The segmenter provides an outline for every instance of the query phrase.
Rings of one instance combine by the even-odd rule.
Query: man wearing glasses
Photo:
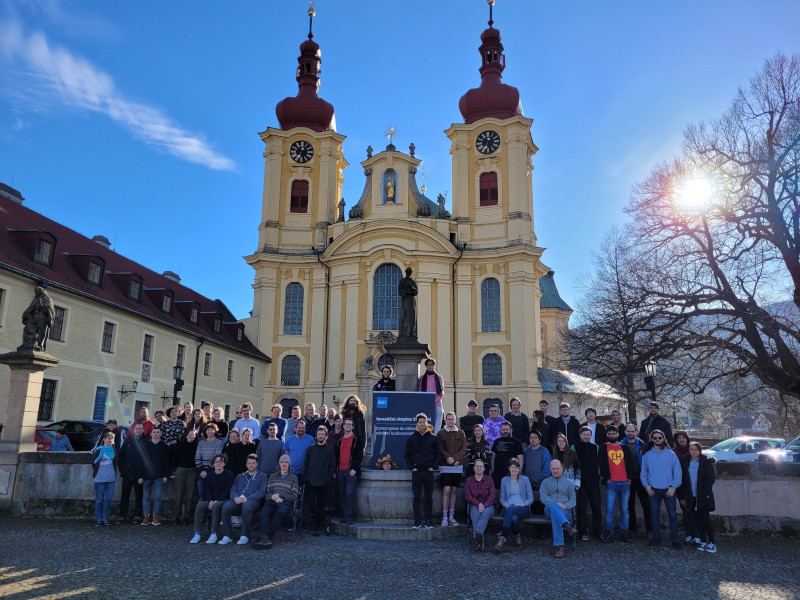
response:
[[[680,463],[674,452],[667,447],[667,440],[663,431],[656,429],[651,432],[652,447],[645,451],[642,461],[641,481],[649,497],[653,536],[649,543],[650,546],[659,546],[661,541],[660,516],[660,510],[662,499],[665,505],[669,520],[670,535],[673,548],[680,551],[681,545],[678,537],[679,533],[677,520],[675,491],[680,486],[682,479],[682,473]]]

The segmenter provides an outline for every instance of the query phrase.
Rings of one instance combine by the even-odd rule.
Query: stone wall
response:
[[[718,532],[735,534],[769,534],[800,535],[800,464],[723,463],[717,466],[717,480],[714,488],[717,510],[713,515]],[[31,517],[77,517],[94,518],[94,490],[91,480],[90,454],[86,452],[68,453],[28,452],[20,454],[16,488],[12,502],[0,506],[0,513]],[[411,518],[410,473],[405,471],[387,473],[366,470],[359,484],[357,511],[368,521],[378,518],[377,510],[391,521],[406,522]],[[171,480],[164,486],[162,516],[168,520],[174,516],[173,484]],[[437,483],[433,513],[441,515],[440,487]],[[112,513],[115,517],[121,487],[118,479]],[[459,512],[463,511],[463,493],[459,493]]]

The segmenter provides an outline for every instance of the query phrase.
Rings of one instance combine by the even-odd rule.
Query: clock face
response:
[[[479,134],[476,139],[476,149],[483,154],[490,154],[496,152],[500,145],[500,137],[498,133],[494,131],[488,130]]]
[[[300,140],[293,143],[290,147],[290,156],[296,163],[305,163],[312,159],[314,153],[313,146],[308,141]]]

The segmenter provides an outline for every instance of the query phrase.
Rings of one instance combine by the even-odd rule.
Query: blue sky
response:
[[[263,145],[256,133],[277,124],[274,107],[283,97],[296,94],[295,69],[299,46],[308,31],[307,3],[300,0],[215,2],[209,0],[116,2],[55,0],[7,1],[0,4],[0,180],[22,191],[28,206],[86,235],[106,235],[117,251],[155,270],[179,272],[185,285],[225,302],[238,318],[245,317],[252,306],[252,269],[241,259],[255,250],[263,181]],[[519,88],[526,116],[534,119],[532,136],[540,151],[534,158],[534,224],[546,265],[554,269],[563,297],[576,303],[575,277],[590,270],[591,255],[612,223],[621,223],[631,188],[656,165],[678,153],[684,126],[720,116],[741,86],[776,52],[800,53],[800,1],[772,0],[767,9],[755,1],[549,2],[497,0],[494,25],[501,31],[507,62],[504,81]],[[429,197],[451,189],[449,143],[442,131],[460,120],[459,96],[479,83],[479,37],[489,13],[485,0],[403,1],[317,0],[314,33],[323,53],[321,96],[334,105],[339,133],[347,136],[344,197],[350,208],[363,187],[362,162],[366,147],[384,148],[383,131],[392,124],[401,132],[394,144],[404,151],[412,141],[425,169]]]

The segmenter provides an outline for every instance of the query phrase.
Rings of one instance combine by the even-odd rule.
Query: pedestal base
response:
[[[423,344],[418,342],[409,342],[399,341],[385,346],[386,352],[395,360],[396,386],[396,391],[415,391],[418,389],[419,367],[422,360],[430,356],[430,350],[427,344]]]

